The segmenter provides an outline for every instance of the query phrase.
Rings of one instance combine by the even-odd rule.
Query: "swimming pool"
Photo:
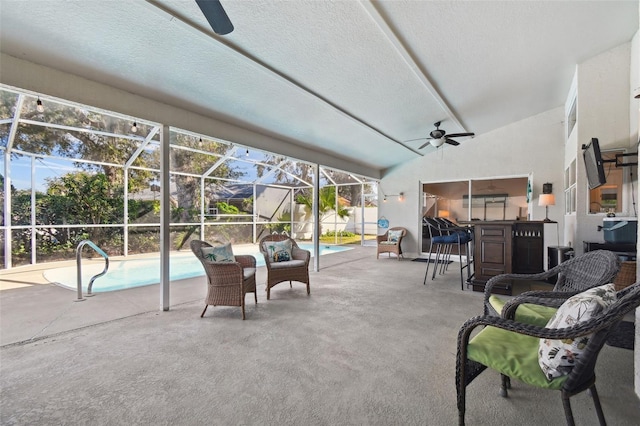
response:
[[[160,259],[157,257],[117,260],[110,260],[109,270],[105,275],[96,279],[92,288],[93,293],[106,292],[156,284],[160,283]],[[204,275],[204,270],[198,259],[190,252],[172,253],[170,257],[170,281],[195,277]],[[77,267],[73,266],[50,269],[43,272],[44,277],[50,282],[71,290],[77,290]],[[86,292],[91,277],[101,272],[104,267],[104,261],[100,259],[95,261],[83,260],[82,267],[82,274],[83,292]],[[330,254],[352,249],[352,247],[320,245],[320,255]],[[264,259],[256,245],[251,251],[239,250],[237,254],[250,254],[255,257],[257,266],[264,266]],[[300,248],[308,250],[314,255],[313,244],[299,243]]]

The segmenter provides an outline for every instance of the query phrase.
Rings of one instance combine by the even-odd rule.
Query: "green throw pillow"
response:
[[[292,248],[293,246],[291,240],[286,240],[282,241],[268,241],[264,243],[268,255],[271,262],[280,262],[292,260]]]
[[[589,320],[598,315],[610,305],[616,301],[616,295],[614,284],[610,283],[602,286],[592,288],[571,297],[564,302],[547,324],[547,328],[560,329],[570,327]],[[575,363],[586,347],[591,335],[587,335],[572,339],[540,339],[538,355],[539,364],[547,379],[549,380],[569,374]]]
[[[213,245],[210,247],[202,247],[202,254],[205,259],[210,262],[235,262],[235,258],[232,251],[231,244],[227,243],[222,245]]]

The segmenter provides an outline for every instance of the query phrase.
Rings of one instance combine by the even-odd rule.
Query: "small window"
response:
[[[576,160],[574,159],[570,165],[570,166],[565,169],[565,177],[564,181],[565,185],[565,214],[575,213],[576,209]]]
[[[574,97],[571,107],[567,116],[567,139],[569,138],[575,126],[577,120],[576,99]]]

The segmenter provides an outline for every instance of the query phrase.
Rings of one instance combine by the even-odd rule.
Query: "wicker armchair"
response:
[[[604,426],[605,420],[595,385],[595,368],[598,355],[608,337],[626,315],[640,306],[640,282],[617,292],[617,300],[605,310],[586,321],[573,326],[555,329],[526,324],[495,316],[478,316],[467,321],[461,328],[458,335],[456,369],[457,404],[459,413],[459,424],[464,425],[466,394],[466,387],[481,373],[488,368],[500,372],[502,376],[501,395],[506,397],[511,378],[516,378],[520,382],[541,388],[560,391],[566,419],[568,425],[574,425],[574,421],[569,398],[588,389],[593,399],[599,423]],[[548,381],[538,364],[538,347],[540,338],[559,339],[570,339],[592,334],[568,375]],[[523,298],[521,302],[534,303],[536,298]],[[479,327],[481,331],[471,338],[471,334]],[[515,423],[522,422],[519,418]]]
[[[288,281],[292,288],[292,281],[297,281],[306,284],[307,294],[310,294],[309,266],[310,258],[310,251],[299,248],[295,240],[285,235],[273,234],[263,237],[260,241],[259,246],[260,250],[264,257],[267,270],[267,283],[266,287],[267,295],[267,300],[270,300],[270,289],[279,283]],[[268,242],[276,242],[287,241],[291,242],[292,247],[291,260],[275,262],[268,253]]]
[[[500,316],[506,304],[505,300],[491,294],[493,287],[499,283],[510,283],[511,280],[542,281],[557,275],[557,281],[552,291],[528,292],[523,295],[539,295],[544,300],[537,304],[523,306],[517,313],[516,320],[542,326],[549,320],[555,311],[567,298],[578,292],[608,283],[613,282],[620,268],[620,263],[616,255],[612,252],[604,250],[597,250],[582,254],[566,261],[544,272],[536,274],[504,274],[493,277],[486,283],[484,294],[484,315]]]
[[[382,235],[377,235],[377,259],[380,253],[389,253],[389,258],[391,253],[396,254],[398,260],[403,257],[401,243],[403,237],[407,235],[407,230],[402,227],[393,227],[388,230]],[[389,241],[388,237],[389,231],[402,231],[401,235],[397,242]]]
[[[202,247],[212,247],[212,245],[204,241],[198,240],[191,240],[190,247],[195,256],[199,259],[206,273],[208,286],[207,295],[205,299],[205,307],[201,315],[202,319],[209,305],[241,306],[242,310],[242,319],[245,320],[245,295],[250,292],[254,292],[255,303],[257,303],[256,281],[255,277],[256,267],[256,260],[253,256],[247,255],[234,255],[236,262],[211,262],[203,257]]]

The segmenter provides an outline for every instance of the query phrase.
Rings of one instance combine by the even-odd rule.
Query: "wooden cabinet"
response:
[[[514,248],[513,273],[530,274],[538,273],[544,271],[544,227],[543,222],[516,222],[513,227],[514,231]]]
[[[507,273],[517,273],[530,274],[544,271],[544,222],[538,221],[489,221],[485,222],[473,222],[474,228],[474,276],[471,282],[474,291],[484,291],[484,286],[487,281],[494,276]],[[495,286],[493,292],[503,294],[511,294],[511,284]]]

